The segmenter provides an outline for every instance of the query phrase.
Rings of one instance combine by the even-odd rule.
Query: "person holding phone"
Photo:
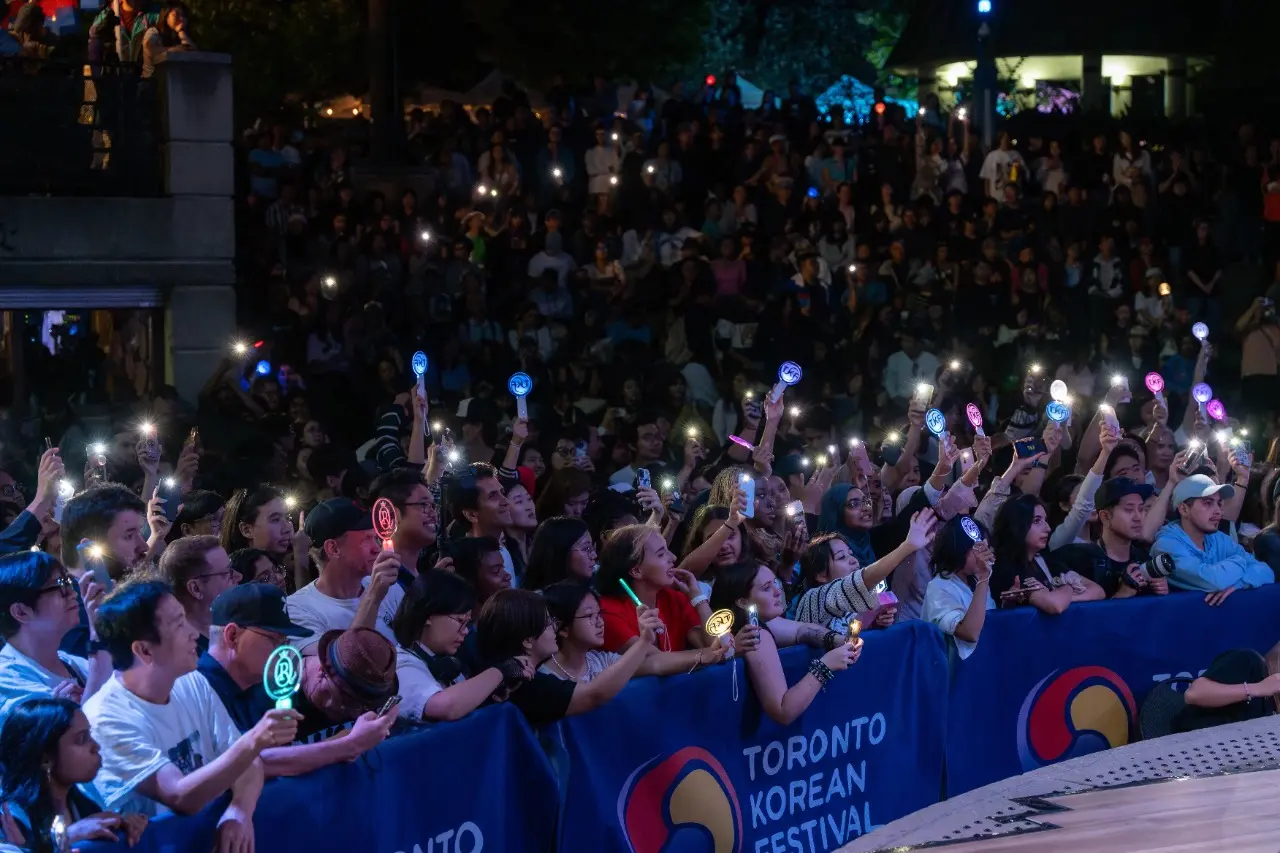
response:
[[[283,591],[270,584],[246,583],[223,592],[213,603],[209,650],[200,656],[196,671],[207,681],[238,728],[246,732],[275,705],[262,688],[264,670],[269,656],[293,637],[307,636],[312,632],[290,621]],[[358,715],[346,736],[309,743],[296,743],[266,748],[260,755],[266,777],[297,776],[326,766],[353,761],[386,739],[396,718],[383,719],[371,710]],[[295,696],[295,705],[311,726],[323,721],[324,714],[308,706],[305,696]]]
[[[1006,502],[996,516],[992,537],[996,560],[993,576],[993,593],[1000,598],[1002,606],[1029,604],[1048,614],[1062,614],[1072,603],[1104,599],[1106,594],[1097,584],[1074,571],[1064,568],[1053,559],[1047,549],[1050,533],[1045,505],[1035,494],[1023,494]]]
[[[87,658],[60,650],[59,645],[67,633],[78,626],[77,583],[54,557],[42,552],[25,551],[0,557],[0,667],[0,720],[14,704],[29,696],[52,696],[71,699],[78,704],[93,695],[110,676],[111,663],[108,655],[99,649]],[[91,620],[103,598],[104,589],[87,573],[81,579],[79,586],[88,611],[91,641],[96,639]]]
[[[839,672],[846,670],[860,658],[863,642],[860,638],[852,642],[846,642],[847,633],[784,619],[785,605],[781,583],[767,566],[748,560],[723,569],[712,595],[712,605],[716,610],[727,609],[733,614],[732,631],[736,631],[735,644],[745,659],[748,677],[765,713],[780,725],[788,725],[804,713],[824,686]],[[779,647],[803,643],[826,649],[822,657],[810,662],[806,675],[789,688],[778,652]]]

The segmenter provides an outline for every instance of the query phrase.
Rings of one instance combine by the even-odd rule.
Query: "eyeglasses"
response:
[[[192,580],[214,577],[230,576],[235,570],[229,568],[228,570],[219,572],[201,574],[193,577]]]
[[[594,543],[589,543],[585,546],[576,546],[571,549],[573,552],[593,555],[597,553]]]
[[[436,504],[432,501],[421,501],[417,502],[407,502],[403,505],[407,508],[412,507],[424,512],[429,508],[434,508]]]
[[[457,624],[459,630],[470,631],[474,624],[472,620],[469,616],[455,615],[446,614],[446,617]]]
[[[36,595],[41,596],[56,591],[65,596],[74,595],[76,584],[74,578],[67,574],[62,574],[55,579],[53,585],[41,588]]]
[[[860,507],[869,509],[873,506],[873,502],[871,498],[864,498],[860,500],[854,499],[845,502],[845,507],[849,509],[855,509]]]
[[[22,487],[20,485],[11,483],[0,487],[0,496],[7,497],[22,497],[24,494]]]
[[[266,639],[277,647],[281,646],[288,642],[288,638],[282,635],[278,634],[269,633],[253,627],[246,627],[241,629],[246,633],[256,634]]]
[[[603,611],[597,611],[592,613],[574,616],[574,619],[590,620],[594,622],[603,623]]]

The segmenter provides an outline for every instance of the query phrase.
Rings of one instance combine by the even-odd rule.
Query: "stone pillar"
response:
[[[185,400],[194,401],[235,334],[234,256],[235,252],[232,78],[231,57],[220,54],[174,51],[157,62],[164,189],[172,198],[174,211],[201,211],[199,218],[184,227],[199,229],[206,259],[213,262],[197,280],[169,283],[166,311],[166,378]]]
[[[1187,115],[1187,96],[1188,92],[1187,73],[1187,59],[1185,55],[1169,56],[1167,73],[1165,79],[1165,109],[1167,117],[1173,119],[1184,119]]]
[[[1110,112],[1110,91],[1103,86],[1102,71],[1102,55],[1098,53],[1085,53],[1082,57],[1081,89],[1081,105],[1084,112]]]

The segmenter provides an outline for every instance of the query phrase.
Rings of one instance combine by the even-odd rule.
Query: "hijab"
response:
[[[876,556],[872,547],[869,530],[862,530],[848,526],[843,521],[843,513],[848,494],[854,488],[851,484],[841,483],[832,486],[824,495],[821,502],[818,526],[818,533],[836,533],[842,536],[850,548],[853,556],[857,559],[860,566],[865,568],[875,562]]]

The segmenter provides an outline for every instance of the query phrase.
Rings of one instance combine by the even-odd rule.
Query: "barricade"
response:
[[[838,674],[801,717],[785,728],[767,718],[751,690],[741,660],[688,675],[638,679],[606,707],[535,734],[512,706],[499,706],[390,741],[357,762],[267,784],[256,813],[257,848],[282,853],[341,850],[345,853],[450,853],[572,851],[599,853],[818,853],[838,848],[879,826],[952,795],[1042,766],[1136,739],[1136,712],[1151,686],[1171,675],[1197,675],[1223,650],[1248,647],[1265,653],[1279,638],[1280,585],[1232,594],[1220,608],[1208,608],[1201,595],[1187,593],[1076,606],[1057,618],[1027,608],[989,613],[977,652],[964,662],[956,661],[939,631],[918,621],[868,633],[861,660],[851,671]],[[134,850],[145,853],[210,849],[221,800],[194,817],[157,819]],[[800,679],[816,650],[788,648],[781,656],[788,685]],[[127,850],[123,845],[77,845],[84,853]]]

